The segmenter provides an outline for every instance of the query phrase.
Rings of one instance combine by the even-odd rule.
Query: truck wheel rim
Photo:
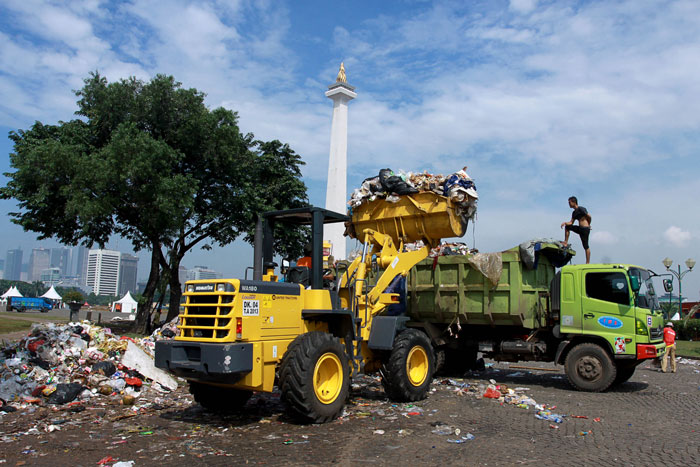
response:
[[[428,375],[428,370],[429,366],[427,353],[425,351],[421,346],[415,346],[410,351],[407,358],[406,367],[409,382],[414,386],[419,386],[424,383]]]
[[[317,362],[314,371],[314,377],[313,381],[315,394],[319,401],[325,404],[329,404],[336,400],[341,391],[343,380],[343,374],[341,361],[335,353],[328,352],[321,356]]]
[[[601,361],[594,357],[588,356],[580,359],[577,364],[577,373],[584,379],[589,381],[593,381],[599,378],[602,373],[602,366]]]

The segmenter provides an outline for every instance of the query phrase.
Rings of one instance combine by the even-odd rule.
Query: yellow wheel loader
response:
[[[196,401],[212,411],[236,411],[243,407],[253,391],[271,392],[276,384],[290,414],[302,422],[323,423],[341,414],[348,395],[351,378],[363,373],[379,371],[388,397],[396,401],[414,401],[424,398],[429,390],[435,367],[435,358],[430,338],[420,328],[410,328],[406,314],[391,310],[402,300],[399,293],[386,291],[398,277],[406,275],[443,237],[463,236],[466,226],[450,199],[431,193],[402,196],[396,204],[380,199],[356,207],[351,217],[315,207],[263,213],[256,228],[253,280],[231,279],[188,281],[185,286],[184,312],[179,317],[178,333],[174,340],[156,342],[156,366],[186,379]],[[312,268],[282,267],[283,278],[276,276],[273,260],[274,227],[280,223],[311,225]],[[345,222],[350,235],[363,243],[362,254],[331,274],[323,269],[323,225],[336,222]],[[422,240],[423,246],[406,251],[405,244]]]

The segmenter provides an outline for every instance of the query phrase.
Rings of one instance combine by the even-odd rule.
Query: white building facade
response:
[[[119,251],[99,249],[89,250],[87,265],[87,286],[92,288],[94,294],[98,295],[117,296],[119,291],[120,265],[121,254]]]

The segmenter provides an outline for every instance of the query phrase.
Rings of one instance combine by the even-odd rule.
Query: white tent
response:
[[[52,285],[50,289],[44,294],[40,297],[44,298],[48,298],[47,299],[60,301],[62,298],[56,291],[53,285]]]
[[[121,299],[117,301],[112,304],[112,312],[136,313],[137,309],[137,301],[133,299],[133,298],[128,291]]]
[[[5,299],[9,297],[23,297],[23,295],[17,290],[16,286],[12,286],[8,291],[4,293],[1,297]]]

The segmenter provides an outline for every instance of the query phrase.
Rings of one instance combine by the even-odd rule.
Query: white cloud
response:
[[[510,0],[509,8],[520,13],[528,13],[535,9],[537,5],[537,0]]]
[[[596,231],[594,230],[591,235],[591,239],[592,243],[596,244],[605,245],[615,245],[618,241],[617,237],[611,233],[607,231]]]
[[[680,228],[672,225],[665,231],[663,235],[664,239],[671,243],[673,245],[677,247],[683,247],[687,245],[691,239],[691,233]]]

